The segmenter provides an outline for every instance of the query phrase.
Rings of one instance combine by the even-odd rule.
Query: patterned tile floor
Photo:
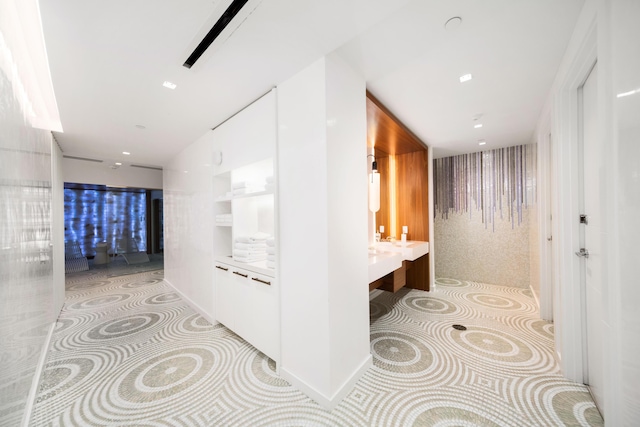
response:
[[[178,426],[505,426],[603,425],[602,420],[586,388],[563,379],[553,358],[553,325],[538,319],[534,302],[526,290],[439,278],[436,292],[428,293],[404,289],[395,294],[378,291],[371,292],[371,349],[375,364],[333,412],[324,411],[302,393],[275,375],[273,362],[221,325],[213,326],[195,312],[163,281],[163,271],[118,277],[75,276],[68,279],[66,303],[56,329],[32,419],[32,425],[91,426],[95,425]],[[468,328],[462,332],[451,327],[460,323]]]

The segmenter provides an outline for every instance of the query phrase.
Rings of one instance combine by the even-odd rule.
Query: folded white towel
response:
[[[266,263],[267,267],[271,269],[275,269],[276,267],[276,266],[275,262],[271,261],[267,261]]]
[[[234,256],[245,257],[249,257],[258,256],[263,257],[267,255],[264,251],[265,250],[249,250],[235,249],[233,250],[233,254]]]
[[[219,214],[215,216],[216,222],[232,222],[232,215],[230,214]]]
[[[267,258],[265,258],[269,261],[275,262],[275,255],[267,255]]]
[[[243,182],[234,182],[231,184],[231,188],[235,190],[236,189],[248,187],[247,186],[248,183],[245,181],[241,181]]]
[[[275,247],[269,246],[267,246],[266,249],[267,254],[274,255],[275,255],[276,251]]]
[[[264,253],[266,253],[267,246],[263,243],[235,243],[234,247],[235,249],[246,250],[259,250]]]
[[[252,241],[250,237],[248,236],[237,236],[235,239],[236,243],[252,243]]]
[[[266,259],[266,255],[260,256],[254,256],[246,257],[238,256],[234,255],[233,257],[234,261],[246,263],[256,262],[258,261],[262,261]]]
[[[257,232],[251,236],[251,239],[254,241],[266,241],[269,237],[270,239],[271,235],[267,233],[261,232]]]
[[[266,242],[267,246],[274,247],[275,247],[275,239],[272,237],[268,238],[267,237]]]

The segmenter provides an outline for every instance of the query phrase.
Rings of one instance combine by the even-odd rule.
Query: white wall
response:
[[[65,296],[65,248],[64,244],[65,240],[64,219],[64,183],[62,167],[62,152],[56,141],[52,139],[52,148],[51,152],[52,168],[52,220],[53,262],[53,286],[52,319],[56,321],[63,307]]]
[[[208,320],[215,324],[213,284],[213,199],[211,160],[211,131],[182,151],[165,167],[163,172],[164,200],[164,263],[165,279]]]
[[[282,375],[325,407],[330,408],[339,402],[370,364],[369,346],[367,232],[367,168],[365,82],[335,56],[329,56],[314,63],[278,87],[279,138],[278,143],[280,239]]]
[[[51,171],[59,154],[54,150],[52,163],[52,142],[51,129],[61,129],[46,59],[37,1],[31,0],[3,1],[0,17],[0,139],[0,358],[0,425],[28,425],[31,412],[50,339],[59,311],[64,284],[59,281],[60,258],[54,258],[63,242],[59,237],[62,227],[61,218],[51,215],[61,211],[62,205],[51,205],[58,202],[62,191],[56,173]]]
[[[540,200],[540,216],[542,225],[550,212],[554,215],[552,248],[543,241],[548,236],[540,232],[540,246],[544,252],[553,250],[556,266],[553,276],[555,286],[543,280],[540,286],[554,289],[554,316],[556,336],[556,348],[563,373],[569,378],[582,383],[582,328],[584,320],[580,312],[581,289],[574,251],[577,207],[575,192],[577,144],[575,92],[594,60],[598,60],[599,114],[603,140],[608,149],[602,156],[598,169],[602,178],[600,187],[590,189],[608,209],[608,218],[605,224],[603,253],[606,257],[604,268],[607,273],[601,285],[604,292],[599,308],[585,315],[595,317],[602,327],[604,342],[602,350],[604,387],[602,407],[607,425],[635,425],[640,417],[640,357],[640,311],[636,309],[640,298],[637,244],[640,239],[640,177],[640,93],[619,98],[615,95],[640,88],[640,27],[637,23],[640,12],[640,3],[634,0],[587,0],[564,58],[538,129],[538,143],[543,145],[540,152],[545,152],[545,124],[550,118],[554,161],[551,170],[541,176],[543,180],[554,174],[558,184],[551,212],[545,199]],[[546,263],[541,264],[541,278],[547,277]]]
[[[101,163],[67,158],[62,158],[62,165],[64,182],[88,184],[114,186],[150,189],[162,189],[163,181],[163,172],[160,170],[132,167],[128,164],[124,164],[116,169],[112,169],[113,162],[106,162]]]

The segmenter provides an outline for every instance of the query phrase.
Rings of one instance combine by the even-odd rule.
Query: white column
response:
[[[336,56],[332,55],[319,60],[278,87],[278,110],[279,132],[278,146],[280,237],[281,328],[282,351],[281,375],[326,408],[331,409],[352,389],[355,383],[371,364],[369,349],[367,194],[366,103],[364,81]]]

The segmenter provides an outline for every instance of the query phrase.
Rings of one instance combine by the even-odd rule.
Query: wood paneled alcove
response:
[[[429,211],[429,179],[428,175],[430,162],[426,145],[394,116],[374,95],[367,91],[367,134],[368,146],[374,149],[381,178],[380,210],[376,214],[376,228],[384,224],[385,232],[382,239],[392,236],[400,240],[403,226],[408,226],[408,240],[421,241],[429,241],[429,222],[431,218]],[[432,255],[428,254],[412,262],[406,262],[406,286],[417,289],[430,290],[429,267],[429,257]],[[383,279],[381,289],[393,291],[397,290],[398,286],[393,286],[393,273]]]

